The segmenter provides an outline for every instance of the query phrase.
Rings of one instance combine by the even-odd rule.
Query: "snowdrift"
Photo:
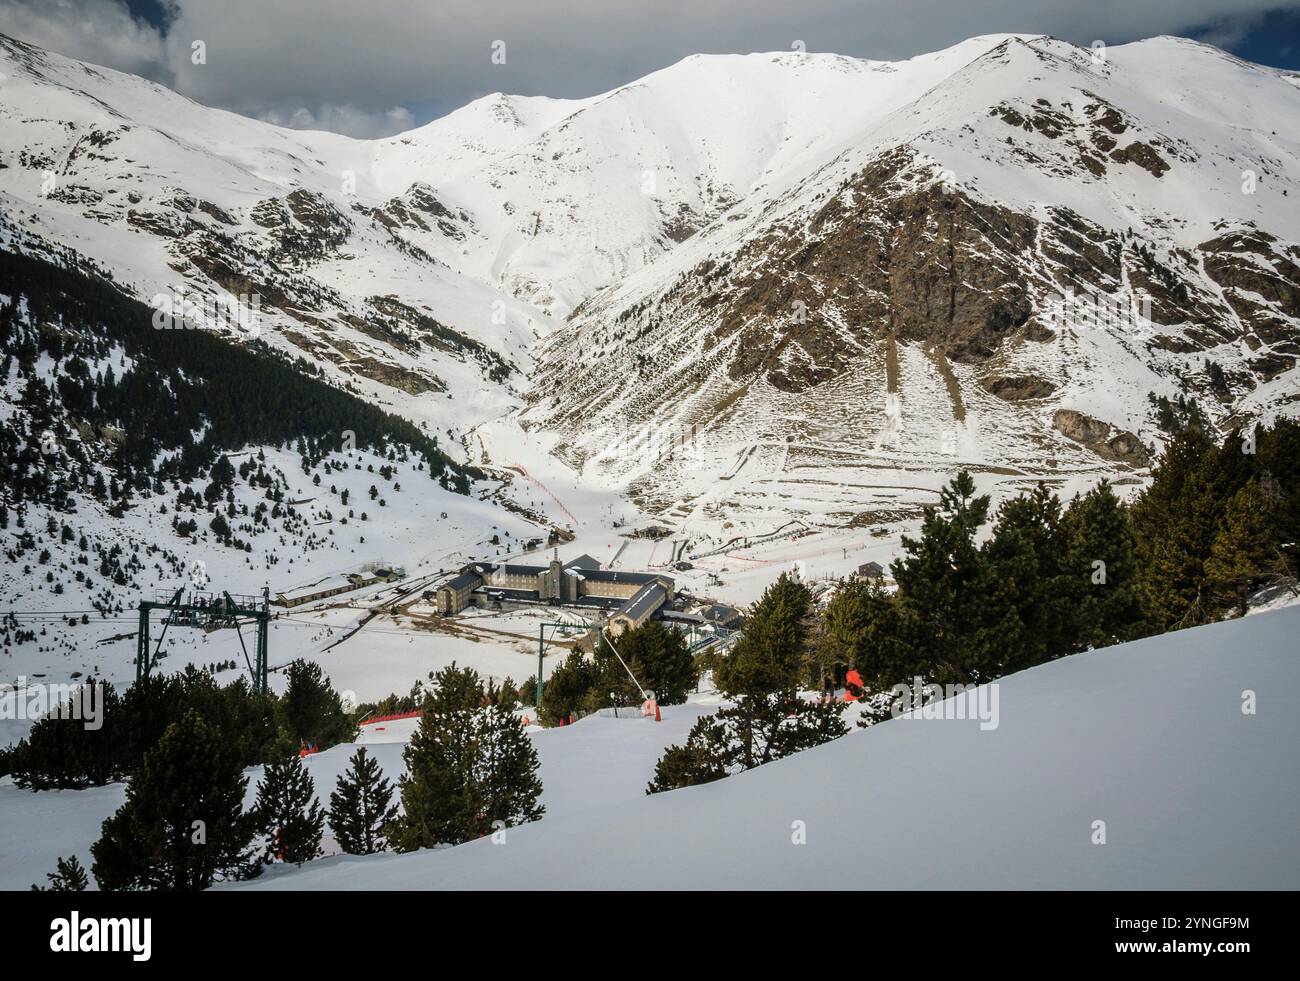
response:
[[[1300,716],[1293,696],[1300,681],[1300,608],[1288,608],[1236,621],[1159,636],[1042,665],[1000,681],[998,727],[981,731],[979,721],[897,719],[717,784],[553,815],[534,825],[509,830],[502,844],[485,839],[462,846],[407,855],[326,859],[297,870],[281,869],[237,888],[307,889],[848,888],[1236,889],[1300,887],[1300,850],[1295,839],[1295,815],[1300,808]],[[580,753],[571,760],[579,769],[591,761]]]

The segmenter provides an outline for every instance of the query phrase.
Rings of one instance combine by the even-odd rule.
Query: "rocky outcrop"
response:
[[[1056,386],[1044,379],[1032,374],[996,375],[987,377],[981,380],[981,385],[991,394],[1005,401],[1016,402],[1047,398],[1056,391]]]
[[[840,375],[854,347],[845,343],[844,331],[861,344],[884,334],[940,348],[955,362],[981,361],[997,350],[1003,338],[1023,328],[1032,313],[1031,295],[1021,255],[1033,249],[1037,224],[1033,219],[975,199],[932,180],[918,187],[911,153],[900,151],[887,155],[848,182],[809,218],[805,227],[777,229],[752,241],[724,270],[707,261],[690,274],[706,308],[716,308],[719,324],[712,337],[718,343],[740,335],[728,371],[733,380],[760,374],[781,391],[800,391]],[[732,267],[755,270],[743,277],[727,275]]]
[[[1300,247],[1286,247],[1272,235],[1254,228],[1242,228],[1226,232],[1198,246],[1206,274],[1223,288],[1224,297],[1253,334],[1245,339],[1254,347],[1267,345],[1284,354],[1300,354],[1300,332],[1294,323],[1300,316]]]
[[[1151,460],[1150,452],[1135,435],[1128,431],[1120,430],[1108,423],[1073,409],[1058,409],[1053,416],[1053,427],[1068,438],[1082,444],[1102,458],[1139,467],[1149,466]]]
[[[369,208],[359,204],[354,205],[354,209],[367,215],[391,231],[403,228],[423,232],[437,231],[448,238],[458,241],[465,241],[466,234],[465,228],[472,228],[472,222],[464,211],[453,212],[438,199],[432,188],[425,184],[417,182],[409,187],[402,195],[392,198],[381,207]]]
[[[1117,162],[1124,164],[1132,163],[1146,170],[1158,179],[1171,168],[1168,162],[1150,145],[1141,141],[1135,141],[1122,148],[1112,151],[1110,157]]]

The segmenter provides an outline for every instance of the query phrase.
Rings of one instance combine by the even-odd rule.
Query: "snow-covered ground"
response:
[[[1300,803],[1299,714],[1289,693],[1300,683],[1300,661],[1292,638],[1300,627],[1300,607],[1293,606],[1054,661],[998,682],[997,728],[981,730],[979,721],[897,719],[720,783],[648,797],[643,792],[666,745],[683,740],[696,718],[717,708],[718,696],[706,692],[663,712],[663,722],[589,717],[570,727],[529,730],[541,762],[546,815],[540,823],[509,830],[504,845],[485,841],[407,856],[327,857],[299,869],[273,868],[251,888],[516,888],[521,881],[540,888],[602,887],[1181,888],[1300,888],[1300,853],[1294,846],[1293,816]],[[21,889],[42,880],[59,855],[86,855],[102,823],[124,800],[124,784],[81,791],[27,792],[0,778],[0,808],[7,829],[0,839],[0,888]],[[363,727],[360,738],[393,780],[402,773],[401,753],[417,723],[402,719]],[[325,801],[355,748],[345,744],[307,759],[319,796]],[[477,664],[472,655],[442,650],[438,659]],[[1105,822],[1105,844],[1093,844],[1097,821]],[[262,768],[250,768],[249,802]],[[801,827],[807,844],[791,843]],[[1242,712],[1251,696],[1256,712]]]
[[[540,757],[547,820],[588,811],[600,811],[616,803],[640,799],[658,758],[669,744],[683,741],[697,717],[715,710],[720,701],[713,694],[696,695],[690,704],[664,709],[662,723],[638,719],[588,718],[573,726],[549,729],[531,726],[529,732]],[[75,853],[89,867],[89,846],[100,836],[100,825],[125,801],[125,783],[79,791],[31,792],[17,789],[8,777],[0,779],[0,815],[4,816],[4,834],[0,836],[0,890],[29,888],[32,883],[43,883],[59,857]],[[363,726],[356,745],[344,744],[307,758],[306,765],[315,782],[317,795],[324,805],[358,745],[365,745],[394,784],[404,770],[402,752],[418,721],[413,718]],[[263,767],[250,767],[246,806],[252,805]],[[326,850],[335,850],[326,831]],[[459,663],[476,663],[462,656]]]
[[[305,889],[555,888],[908,888],[1251,889],[1300,887],[1300,851],[1295,844],[1294,816],[1300,806],[1300,714],[1291,695],[1300,681],[1300,660],[1294,644],[1300,609],[1292,608],[1147,639],[1042,665],[1000,681],[998,728],[982,731],[978,721],[898,719],[715,784],[646,797],[632,792],[651,772],[641,723],[594,719],[548,733],[539,743],[544,781],[586,798],[589,807],[555,807],[541,822],[510,830],[501,845],[485,839],[454,848],[397,856],[329,858],[300,869],[279,869],[238,888]],[[587,779],[575,771],[603,762]],[[680,710],[664,726],[681,725]]]

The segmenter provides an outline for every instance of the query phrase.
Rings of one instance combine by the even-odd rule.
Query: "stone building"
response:
[[[454,614],[475,602],[476,596],[487,594],[513,601],[600,608],[613,611],[618,632],[646,622],[666,604],[675,591],[675,580],[664,574],[602,569],[597,559],[585,554],[563,563],[556,554],[547,565],[477,562],[464,566],[457,576],[438,586],[435,592],[436,609],[442,614]]]

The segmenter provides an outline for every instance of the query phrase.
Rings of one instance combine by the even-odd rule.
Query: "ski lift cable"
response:
[[[649,696],[630,669],[626,662],[619,653],[612,640],[612,636],[608,636],[607,628],[602,627],[601,630],[602,635],[608,642],[616,657],[640,692],[644,700],[649,700]]]

